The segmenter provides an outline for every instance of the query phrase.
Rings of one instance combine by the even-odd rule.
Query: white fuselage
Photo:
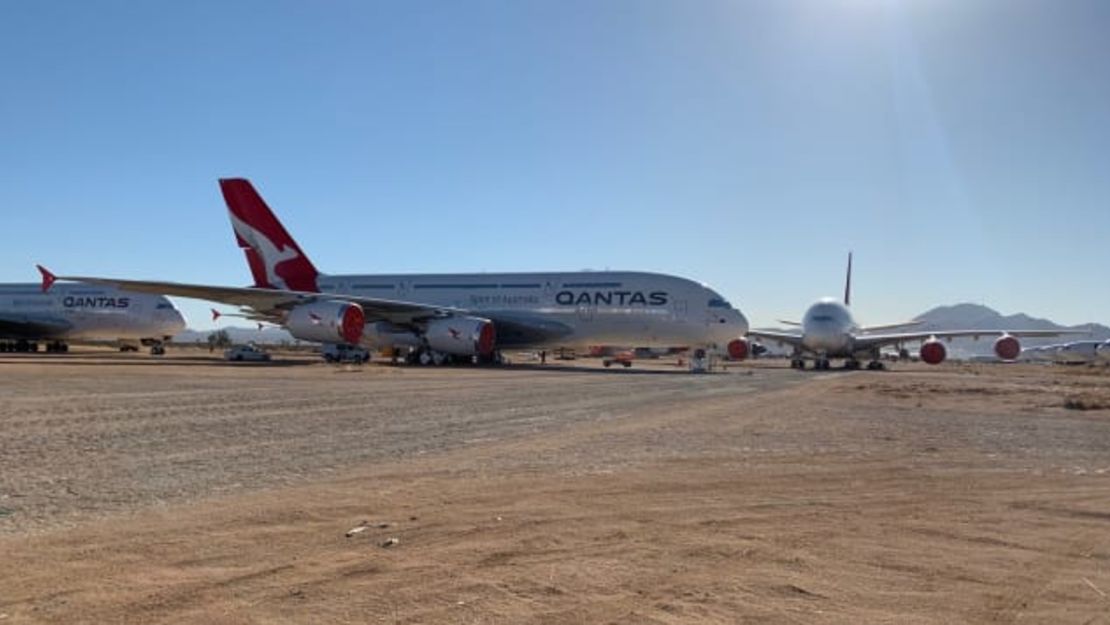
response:
[[[749,328],[746,318],[717,293],[703,285],[684,278],[655,273],[602,272],[406,275],[322,275],[318,281],[321,291],[464,309],[478,316],[488,316],[496,321],[499,347],[564,347],[582,349],[596,345],[615,345],[641,347],[666,347],[693,346],[723,349],[731,340],[741,337]],[[521,328],[544,328],[543,333],[515,332],[513,321],[519,319]]]
[[[1098,349],[1103,343],[1099,341],[1078,341],[1061,345],[1056,349],[1054,359],[1058,362],[1068,364],[1077,364],[1093,362],[1099,358],[1098,353]]]
[[[125,291],[111,287],[80,284],[57,284],[45,294],[39,284],[0,284],[0,334],[2,339],[50,340],[119,340],[163,339],[183,331],[185,325],[183,317],[166,297]]]
[[[859,327],[854,320],[848,308],[832,298],[824,298],[808,308],[801,322],[802,334],[802,343],[805,349],[815,354],[828,358],[852,357],[853,336],[859,331]]]

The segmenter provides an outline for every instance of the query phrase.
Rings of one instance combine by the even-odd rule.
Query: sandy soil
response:
[[[410,623],[956,623],[1110,623],[1110,409],[1110,375],[1087,369],[1009,366],[900,366],[896,371],[813,374],[763,365],[707,376],[580,369],[432,370],[367,367],[356,370],[304,364],[232,367],[200,359],[70,357],[62,359],[7,358],[0,362],[0,622]]]

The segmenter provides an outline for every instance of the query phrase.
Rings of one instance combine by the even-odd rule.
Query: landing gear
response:
[[[59,341],[54,341],[46,344],[45,350],[49,353],[64,353],[68,352],[68,346],[66,343]]]
[[[150,350],[150,354],[153,356],[160,356],[165,354],[165,350],[164,343],[160,341],[152,343]]]
[[[845,360],[843,369],[848,370],[857,370],[861,368],[861,363],[857,360],[853,358]]]
[[[817,370],[829,370],[831,366],[830,361],[826,358],[819,358],[815,360],[814,369]]]
[[[704,348],[697,348],[692,351],[689,360],[689,371],[692,373],[706,373],[711,371],[713,365],[712,358],[712,353],[708,350]],[[631,362],[629,364],[625,366],[631,366]]]
[[[804,370],[806,366],[805,360],[800,358],[795,358],[791,360],[791,368],[795,369]]]
[[[867,364],[867,369],[871,371],[885,370],[885,365],[881,361],[873,360]]]
[[[38,351],[38,345],[36,342],[24,340],[21,339],[17,341],[0,343],[0,352],[25,353],[33,353]]]

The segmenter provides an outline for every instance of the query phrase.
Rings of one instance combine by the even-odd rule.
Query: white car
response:
[[[322,347],[321,352],[323,359],[330,363],[364,363],[370,360],[370,353],[366,348],[355,345],[327,343]]]
[[[233,361],[268,361],[272,358],[269,354],[252,344],[248,344],[234,347],[225,351],[224,355],[226,360]]]

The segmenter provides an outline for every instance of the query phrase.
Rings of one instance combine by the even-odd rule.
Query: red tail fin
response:
[[[317,292],[318,271],[285,229],[247,179],[232,178],[219,181],[238,244],[243,249],[257,287],[270,288],[283,288],[300,291]]]

